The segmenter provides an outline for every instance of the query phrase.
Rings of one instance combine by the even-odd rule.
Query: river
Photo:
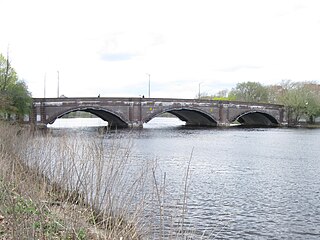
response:
[[[188,167],[190,167],[186,198],[187,206],[185,225],[190,227],[189,239],[320,239],[320,129],[259,128],[255,129],[239,128],[218,129],[214,128],[190,128],[183,126],[179,120],[174,118],[155,118],[141,130],[130,131],[130,135],[133,139],[132,158],[139,162],[156,159],[161,173],[166,179],[166,191],[171,197],[172,202],[165,202],[169,212],[181,195],[181,190],[185,190],[183,181]],[[54,131],[65,127],[78,126],[88,122],[85,126],[100,125],[105,125],[105,122],[96,119],[86,120],[62,119],[56,121],[52,127]],[[120,130],[117,134],[128,134],[129,130]]]

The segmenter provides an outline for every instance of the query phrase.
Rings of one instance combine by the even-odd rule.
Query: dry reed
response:
[[[104,137],[84,137],[78,134],[55,136],[48,134],[31,134],[27,131],[22,131],[18,126],[10,126],[6,123],[0,123],[0,163],[2,167],[0,171],[0,239],[147,239],[189,239],[186,224],[188,189],[190,174],[190,165],[192,154],[188,162],[179,202],[173,208],[166,205],[166,199],[170,193],[166,193],[166,174],[159,171],[156,162],[144,162],[141,166],[137,166],[130,157],[132,142],[130,137],[105,139]]]
[[[76,239],[140,239],[143,231],[138,228],[141,207],[133,201],[134,197],[142,184],[145,172],[141,172],[129,185],[126,176],[129,170],[130,164],[128,156],[129,145],[123,149],[113,140],[106,150],[98,138],[64,137],[57,138],[46,135],[41,135],[34,137],[14,126],[10,126],[6,123],[1,123],[0,152],[1,169],[0,174],[0,207],[0,214],[3,218],[1,222],[0,236],[4,239],[28,239],[32,238],[51,239],[69,238]]]

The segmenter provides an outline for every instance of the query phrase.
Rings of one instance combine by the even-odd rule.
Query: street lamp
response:
[[[148,72],[147,74],[149,78],[148,81],[149,79],[148,84],[148,95],[150,99],[150,78],[151,76]]]
[[[58,80],[57,85],[57,98],[59,98],[59,71],[57,71],[57,82]]]
[[[201,86],[201,84],[204,82],[200,82],[199,85],[199,91],[198,96],[199,100],[200,98],[201,94],[200,96],[201,92],[200,90]]]
[[[45,72],[44,79],[44,98],[46,98],[46,74]]]

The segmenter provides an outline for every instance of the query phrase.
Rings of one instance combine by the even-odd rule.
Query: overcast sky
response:
[[[151,97],[195,98],[201,86],[201,92],[212,94],[224,89],[232,89],[238,82],[255,81],[264,84],[275,84],[287,79],[302,81],[320,80],[320,0],[150,0],[92,0],[88,1],[74,0],[20,0],[0,0],[0,16],[1,20],[0,41],[0,52],[6,56],[8,48],[11,63],[18,73],[19,77],[26,81],[34,97],[44,97],[44,86],[46,86],[46,97],[57,97],[58,70],[60,82],[59,93],[69,97],[85,96],[128,97],[148,96],[149,73],[151,82]]]

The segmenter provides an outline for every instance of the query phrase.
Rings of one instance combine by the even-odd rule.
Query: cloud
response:
[[[126,53],[115,53],[111,54],[106,53],[102,54],[101,55],[101,59],[105,61],[125,61],[130,60],[135,57],[139,55],[138,54]]]
[[[220,71],[225,72],[235,72],[247,69],[256,70],[254,69],[259,69],[263,68],[262,66],[246,65],[237,65],[228,67],[224,68],[218,70]]]
[[[99,53],[102,60],[107,61],[120,61],[129,60],[135,57],[142,56],[146,55],[148,50],[153,47],[156,47],[164,42],[162,35],[148,32],[130,31],[128,32],[119,32],[110,34],[104,38],[101,45]]]

